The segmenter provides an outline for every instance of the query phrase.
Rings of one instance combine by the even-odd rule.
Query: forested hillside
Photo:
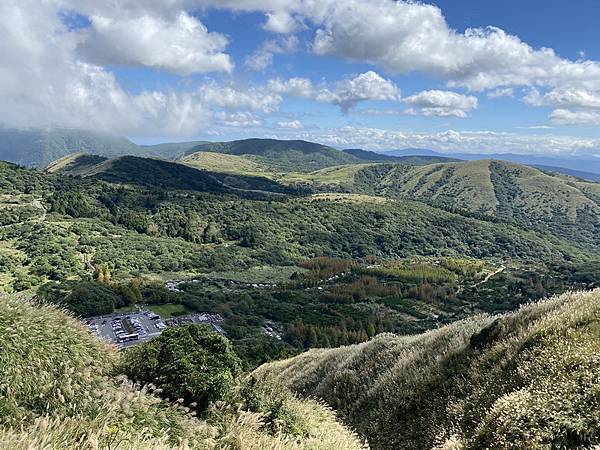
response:
[[[600,397],[597,392],[600,381],[600,290],[587,293],[572,293],[521,308],[517,312],[501,316],[478,316],[417,336],[381,335],[364,344],[329,350],[312,350],[294,358],[260,367],[253,375],[258,379],[275,379],[305,397],[322,399],[335,409],[344,421],[368,439],[373,449],[492,448],[593,448],[600,444]]]
[[[316,178],[333,183],[356,176],[365,165],[329,168],[310,174],[289,173],[288,184],[263,177],[202,170],[167,161],[129,157],[108,160],[80,155],[58,163],[51,174],[3,163],[0,184],[1,289],[7,292],[28,291],[84,317],[149,306],[174,315],[196,311],[222,314],[224,327],[248,367],[307,348],[359,343],[380,332],[417,333],[479,313],[511,310],[525,302],[570,289],[592,288],[598,281],[597,252],[576,237],[559,237],[548,232],[530,230],[523,226],[450,211],[405,198],[346,193],[310,193],[311,186],[322,190],[323,184],[309,183],[299,190],[291,177]],[[171,279],[178,283],[178,293],[167,290],[164,284]],[[85,177],[65,176],[72,171]]]
[[[337,423],[331,412],[313,401],[300,401],[280,386],[285,383],[298,394],[319,396],[376,448],[431,448],[437,445],[494,448],[509,440],[527,448],[532,439],[564,445],[598,442],[591,415],[574,424],[568,403],[597,401],[586,389],[595,359],[590,359],[597,296],[568,295],[536,306],[522,306],[556,293],[600,287],[597,229],[599,185],[564,176],[551,176],[531,168],[492,161],[415,166],[373,162],[338,165],[311,171],[273,171],[273,167],[243,155],[226,154],[223,160],[198,153],[186,163],[130,156],[111,158],[78,154],[60,159],[43,171],[0,163],[0,290],[60,306],[81,318],[148,309],[169,320],[192,313],[218,314],[225,337],[202,337],[208,332],[178,327],[118,357],[97,344],[71,347],[76,374],[93,358],[94,377],[81,379],[74,388],[49,368],[58,358],[72,364],[60,351],[41,346],[40,372],[48,374],[34,389],[25,375],[18,389],[9,376],[6,410],[11,418],[0,431],[6,441],[26,447],[46,441],[70,447],[74,429],[86,428],[90,440],[128,439],[136,445],[160,449],[186,437],[192,448],[225,448],[233,441],[250,448],[360,448],[362,442]],[[193,339],[223,345],[234,368],[211,393],[199,397],[204,408],[221,397],[226,403],[196,419],[165,405],[151,394],[116,382],[113,373],[124,373],[132,380],[163,383],[166,392],[183,393],[185,404],[200,404],[184,380],[162,373],[160,367],[197,367],[181,361],[207,357],[205,349],[193,354]],[[35,339],[50,332],[72,341],[87,333],[80,329],[72,338],[60,313],[47,306],[33,310],[25,300],[6,299],[6,331],[18,326],[36,330]],[[119,401],[113,414],[121,424],[132,410],[128,427],[108,432],[109,416],[94,413],[120,397],[138,399],[122,413]],[[293,359],[259,369],[257,379],[242,380],[225,396],[240,372],[311,349],[351,345],[337,350],[313,350]],[[549,390],[561,406],[548,403],[541,394],[550,377],[565,377],[560,391]],[[3,352],[8,362],[0,367],[33,367],[26,355]],[[566,370],[562,344],[581,349],[573,370]],[[52,433],[29,420],[49,410]],[[61,397],[86,406],[83,411],[63,407]],[[95,388],[105,393],[89,401],[84,393]],[[31,400],[41,392],[51,405]],[[569,391],[574,375],[581,390]],[[20,349],[31,343],[13,336]],[[526,422],[533,435],[519,435]],[[48,345],[63,345],[59,339],[46,339]],[[213,170],[194,168],[209,162]],[[520,310],[500,318],[494,314]]]

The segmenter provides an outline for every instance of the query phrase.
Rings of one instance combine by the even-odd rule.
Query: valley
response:
[[[428,343],[432,338],[462,343],[494,326],[494,317],[527,322],[548,308],[527,306],[550,296],[600,287],[600,212],[598,184],[563,175],[551,175],[531,167],[491,160],[459,162],[418,157],[365,161],[369,152],[347,154],[315,144],[264,141],[264,153],[255,139],[246,154],[241,144],[201,146],[173,161],[135,156],[103,157],[78,153],[56,160],[43,171],[0,162],[0,288],[8,299],[15,295],[63,308],[86,322],[93,339],[119,347],[132,366],[118,369],[130,377],[142,376],[137,367],[152,358],[144,352],[175,335],[192,331],[189,324],[207,324],[230,344],[240,369],[251,375],[241,385],[242,395],[228,400],[258,413],[276,402],[304,409],[303,396],[317,397],[333,407],[346,427],[356,430],[374,448],[403,448],[398,439],[408,439],[407,448],[428,448],[433,444],[422,436],[395,434],[392,418],[370,407],[364,423],[353,409],[370,402],[352,395],[367,372],[377,376],[379,365],[407,364],[411,354],[420,361],[428,360],[421,352],[455,352],[458,359],[475,365],[459,343],[445,351]],[[364,356],[376,365],[362,374],[335,369],[343,377],[312,386],[313,371],[327,370],[329,355],[341,364],[352,353],[372,350],[382,357]],[[451,413],[457,392],[448,400],[441,392],[435,394],[435,418],[414,417],[420,429],[441,429],[459,418]],[[493,435],[473,435],[473,425],[464,425],[460,440],[493,442]],[[416,388],[414,398],[399,399],[397,405],[424,401],[418,393],[431,387]],[[446,368],[433,368],[442,373],[451,392],[458,390]],[[346,449],[352,439],[340,432]],[[389,407],[403,417],[410,412]],[[397,376],[412,377],[403,368]],[[477,406],[493,404],[494,396]],[[219,412],[217,421],[229,420]]]
[[[173,311],[221,314],[225,319],[222,325],[247,367],[314,347],[331,347],[362,342],[381,332],[415,334],[478,314],[510,311],[522,304],[571,289],[589,289],[597,286],[599,208],[596,184],[562,176],[556,178],[529,167],[493,161],[431,163],[425,159],[411,159],[411,163],[371,162],[338,165],[355,156],[315,145],[266,141],[264,154],[256,139],[250,147],[201,144],[203,149],[173,161],[126,156],[111,159],[81,154],[63,157],[44,172],[3,164],[2,289],[6,292],[29,292],[86,317],[173,305]],[[275,326],[282,339],[275,339],[264,330]],[[306,157],[319,162],[306,165]],[[313,164],[328,165],[315,171]],[[168,288],[174,279],[178,289]]]

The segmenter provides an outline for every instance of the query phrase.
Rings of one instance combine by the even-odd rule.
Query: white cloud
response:
[[[295,77],[285,80],[278,78],[269,80],[267,84],[270,90],[276,93],[300,97],[306,98],[310,98],[314,95],[313,86],[311,79]]]
[[[476,109],[478,105],[477,97],[464,95],[450,91],[432,90],[423,91],[414,95],[404,98],[404,102],[414,107],[409,109],[405,113],[412,114],[418,114],[426,116],[437,116],[446,117],[451,116],[464,118],[468,116],[472,110]]]
[[[91,29],[84,33],[85,39],[80,43],[79,50],[86,59],[101,64],[138,65],[160,69],[184,75],[202,72],[220,71],[229,72],[233,71],[233,63],[228,55],[223,52],[228,43],[227,37],[218,33],[209,33],[205,26],[195,18],[182,11],[172,21],[161,17],[145,16],[126,18],[103,16],[91,16]]]
[[[534,89],[529,92],[523,99],[526,103],[536,106],[551,106],[571,108],[600,108],[600,91],[591,91],[579,89],[554,89],[542,95],[539,91]]]
[[[519,39],[497,28],[469,29],[464,33],[457,33],[449,28],[440,9],[434,6],[410,2],[383,0],[365,1],[355,0],[336,3],[323,18],[314,43],[315,53],[323,55],[334,55],[375,64],[395,73],[424,72],[449,81],[451,86],[463,86],[473,90],[483,90],[501,86],[536,85],[562,86],[574,83],[591,86],[600,86],[600,63],[588,61],[575,62],[560,58],[551,48],[534,49]]]
[[[451,87],[461,86],[476,91],[515,86],[539,86],[562,87],[575,86],[585,89],[600,89],[600,62],[580,59],[576,61],[561,58],[550,48],[534,48],[517,37],[495,27],[468,29],[462,34],[449,27],[441,10],[435,6],[413,1],[377,0],[326,0],[312,1],[290,0],[203,0],[204,4],[241,10],[261,11],[272,15],[310,22],[317,28],[313,42],[313,50],[316,54],[334,56],[372,64],[394,73],[422,72],[447,81]],[[279,31],[287,31],[288,26],[272,26]]]
[[[277,93],[272,92],[265,88],[252,86],[247,88],[241,88],[233,85],[229,86],[225,86],[214,82],[210,82],[200,87],[198,91],[201,97],[205,103],[229,109],[248,109],[254,111],[261,111],[265,113],[275,112],[282,101],[282,97]]]
[[[492,99],[506,97],[514,97],[514,89],[512,88],[498,88],[494,90],[487,93],[487,97]]]
[[[299,43],[299,41],[297,37],[293,35],[274,40],[269,40],[265,42],[245,59],[245,65],[251,69],[257,71],[263,71],[273,63],[274,55],[277,54],[288,54],[297,51]]]
[[[215,117],[219,124],[227,126],[238,127],[254,127],[262,125],[263,121],[261,119],[250,112],[238,112],[230,113],[223,111],[219,111],[215,113]]]
[[[400,89],[390,80],[382,77],[374,71],[369,71],[359,75],[354,78],[348,79],[338,82],[333,90],[325,89],[320,90],[316,95],[316,100],[336,104],[345,112],[360,102],[370,100],[386,101],[384,100],[399,101],[401,96]]]
[[[264,26],[266,30],[277,33],[291,33],[296,31],[299,27],[298,23],[291,15],[287,13],[282,11],[274,12],[267,13],[267,21]]]
[[[292,121],[288,121],[278,122],[277,124],[279,128],[290,129],[300,129],[304,128],[303,124],[298,120],[294,120]]]
[[[78,127],[118,133],[142,134],[148,131],[161,133],[167,136],[182,136],[194,134],[210,123],[210,113],[203,104],[197,102],[194,94],[151,91],[133,95],[123,90],[116,81],[113,75],[99,66],[81,61],[77,56],[76,48],[82,38],[79,34],[68,32],[56,13],[56,5],[49,2],[39,2],[31,0],[8,0],[0,3],[0,52],[2,59],[0,70],[0,122],[10,126],[30,127],[41,126],[61,126]]]
[[[567,109],[555,109],[550,115],[550,119],[553,123],[565,125],[600,125],[600,111],[575,111]]]
[[[352,78],[348,78],[334,83],[328,87],[323,86],[315,87],[309,79],[296,77],[286,80],[279,78],[269,80],[267,84],[272,91],[282,94],[311,99],[326,103],[330,103],[339,106],[343,112],[347,112],[359,103],[365,101],[398,101],[402,98],[400,90],[393,81],[382,77],[374,71],[368,71]]]
[[[301,132],[288,134],[287,138],[303,139],[310,140],[341,148],[357,147],[373,150],[386,150],[408,148],[422,148],[443,151],[481,153],[559,154],[572,154],[600,156],[600,139],[596,139],[540,134],[533,135],[484,131],[460,131],[450,130],[438,133],[420,133],[404,132],[374,128],[346,126],[317,132]]]
[[[600,125],[600,91],[593,91],[578,89],[554,89],[543,94],[536,89],[532,89],[528,94],[523,97],[523,101],[528,104],[535,106],[550,106],[556,108],[550,113],[549,118],[553,123],[563,125]]]

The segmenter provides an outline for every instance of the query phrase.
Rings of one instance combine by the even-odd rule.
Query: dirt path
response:
[[[483,280],[479,282],[472,286],[474,287],[478,286],[487,282],[493,277],[502,272],[507,268],[503,265],[496,270],[486,275],[486,276]]]
[[[31,204],[31,206],[38,209],[42,211],[41,217],[37,220],[41,221],[45,221],[47,216],[47,210],[44,206],[41,201],[41,199],[34,199]]]

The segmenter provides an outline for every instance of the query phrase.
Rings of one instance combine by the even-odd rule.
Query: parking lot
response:
[[[197,313],[164,320],[157,314],[149,310],[92,317],[85,320],[90,332],[98,338],[116,346],[122,348],[145,342],[161,334],[164,329],[170,326],[175,326],[186,323],[207,324],[216,332],[225,335],[225,331],[217,324],[223,321],[223,317],[219,314]]]
[[[142,311],[123,314],[114,314],[95,317],[85,320],[91,332],[100,339],[104,340],[119,347],[125,347],[146,341],[161,334],[166,326],[160,317],[151,311]]]

